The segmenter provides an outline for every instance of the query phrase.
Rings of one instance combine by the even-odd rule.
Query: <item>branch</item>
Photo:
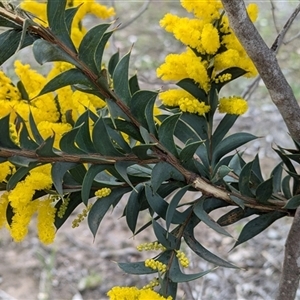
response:
[[[291,300],[295,299],[297,290],[299,285],[300,273],[300,245],[299,241],[300,223],[300,206],[296,211],[292,225],[286,241],[285,248],[285,254],[284,261],[280,283],[278,292],[276,300],[280,300],[284,299],[287,300]]]
[[[255,65],[270,94],[272,100],[277,107],[282,116],[293,139],[300,142],[300,108],[292,90],[281,70],[278,64],[274,51],[268,47],[249,18],[246,9],[244,2],[241,0],[222,0],[224,8],[228,16],[231,27]]]

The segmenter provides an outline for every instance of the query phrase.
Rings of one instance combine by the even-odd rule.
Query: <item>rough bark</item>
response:
[[[277,107],[283,118],[293,139],[300,142],[300,108],[292,90],[281,70],[277,61],[275,52],[267,46],[248,16],[245,5],[243,0],[222,0],[223,5],[229,19],[230,25],[249,56],[254,63],[265,85],[268,90],[272,100]]]
[[[285,248],[285,254],[281,278],[277,296],[276,300],[290,300],[295,299],[297,290],[299,285],[300,273],[300,245],[299,241],[300,225],[300,207],[296,211],[292,225],[286,241]]]

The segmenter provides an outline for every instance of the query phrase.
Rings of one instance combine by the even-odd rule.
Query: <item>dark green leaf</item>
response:
[[[213,165],[217,164],[220,159],[225,155],[250,141],[255,139],[257,138],[253,135],[248,133],[239,132],[231,135],[224,139],[218,144],[213,153],[213,156],[212,161]]]
[[[203,140],[207,140],[208,138],[207,133],[208,135],[208,127],[207,129],[208,124],[206,119],[204,116],[195,114],[187,113],[182,113],[181,117],[181,121],[182,120],[188,124],[201,138]],[[194,141],[198,141],[200,139],[198,139]],[[176,136],[176,132],[175,130],[175,134]]]
[[[54,135],[45,139],[43,143],[39,145],[39,146],[36,150],[36,154],[40,156],[54,157],[58,156],[54,151],[54,150],[53,146],[55,137]]]
[[[231,237],[232,237],[229,233],[216,222],[210,217],[204,209],[204,198],[202,198],[195,204],[193,210],[196,216],[208,226],[217,232],[226,236]]]
[[[80,5],[76,7],[72,7],[65,10],[65,22],[67,29],[67,30],[70,34],[72,28],[72,24],[74,19],[74,17],[76,14],[81,5]]]
[[[32,114],[30,110],[29,117],[29,123],[32,134],[34,139],[39,145],[43,143],[44,141],[44,140],[41,135],[38,129],[37,128],[37,127]]]
[[[271,177],[273,178],[273,193],[280,193],[281,191],[282,172],[283,170],[281,161],[274,169],[273,169],[271,173]]]
[[[21,156],[13,156],[9,158],[8,157],[8,162],[9,161],[13,164],[17,166],[24,167],[29,167],[32,163],[36,163],[38,160],[33,158],[29,158]]]
[[[169,249],[173,249],[175,248],[178,241],[176,237],[172,234],[164,229],[160,224],[153,219],[152,222],[153,229],[156,237],[159,243],[163,245],[165,248]]]
[[[231,74],[232,76],[230,80],[228,81],[222,82],[215,84],[217,90],[220,91],[220,90],[223,86],[236,79],[242,76],[247,73],[246,71],[238,67],[232,67],[227,69],[226,69],[218,74],[216,77],[220,76],[224,74]]]
[[[288,200],[288,201],[284,207],[284,208],[289,209],[297,209],[300,205],[300,195],[296,195],[292,197]]]
[[[80,155],[81,154],[85,154],[85,152],[77,147],[75,144],[75,139],[80,129],[80,125],[79,127],[75,127],[70,131],[64,134],[60,140],[60,142],[59,146],[61,150],[62,151],[69,154],[76,154]]]
[[[153,130],[153,107],[157,96],[157,92],[150,91],[144,90],[140,90],[134,94],[131,100],[131,112],[136,119],[140,122],[142,126],[146,128],[152,133],[154,133]]]
[[[153,191],[156,192],[163,182],[170,179],[174,179],[175,180],[184,182],[184,177],[179,171],[169,164],[165,162],[158,162],[153,169],[151,179],[151,183]]]
[[[116,119],[115,121],[116,129],[127,134],[134,139],[142,142],[143,140],[140,133],[135,126],[131,123],[127,121],[119,119]]]
[[[52,32],[69,48],[74,52],[76,52],[76,50],[70,37],[70,33],[67,26],[65,19],[65,10],[67,1],[65,0],[59,0],[61,1],[53,0],[48,0],[47,7],[47,16],[48,22]]]
[[[226,176],[231,172],[232,172],[232,169],[231,169],[225,165],[221,165],[217,170],[217,171],[214,175],[214,176],[211,181],[211,182],[215,184],[216,183],[218,182]]]
[[[129,106],[130,106],[131,96],[129,86],[128,77],[128,73],[130,56],[131,52],[129,52],[124,56],[123,56],[116,66],[116,67],[113,73],[114,90],[117,95],[123,102]]]
[[[193,251],[200,257],[207,261],[216,265],[228,268],[234,268],[238,269],[238,267],[225,260],[222,259],[209,251],[198,242],[195,238],[193,234],[194,233],[185,232],[184,237],[184,239],[187,244],[191,249]]]
[[[94,165],[90,166],[84,177],[82,184],[82,189],[81,193],[82,201],[86,206],[88,203],[89,197],[90,199],[91,188],[93,184],[94,179],[96,175],[106,169],[108,167],[105,165]]]
[[[115,164],[115,168],[118,173],[119,173],[126,183],[134,189],[134,187],[131,182],[129,178],[128,179],[127,168],[130,166],[134,164],[135,164],[135,162],[125,161],[117,161]]]
[[[101,66],[96,65],[96,61],[97,55],[96,50],[106,30],[109,28],[110,24],[99,24],[88,31],[83,38],[80,44],[78,51],[79,59],[81,59],[89,68],[94,74],[98,74],[98,70],[100,69],[101,71]]]
[[[16,144],[16,143],[12,141],[10,134],[10,128],[9,124],[10,115],[8,115],[0,119],[0,126],[1,130],[0,139],[0,147],[11,149],[19,150],[20,149]]]
[[[254,195],[250,188],[251,182],[252,163],[253,162],[248,162],[243,168],[240,174],[239,179],[239,189],[241,194],[245,196],[252,197],[254,197]]]
[[[155,270],[145,266],[145,262],[143,261],[139,262],[125,263],[118,263],[118,266],[125,272],[129,274],[141,275],[146,274],[150,274],[157,273],[157,270]]]
[[[120,56],[119,50],[118,52],[114,53],[111,57],[108,64],[108,71],[110,75],[111,76],[112,76],[117,64],[118,64]]]
[[[199,146],[204,142],[201,141],[197,141],[199,142],[194,142],[189,144],[183,148],[179,155],[180,160],[183,162],[183,163],[193,159],[193,157],[195,153]]]
[[[184,282],[188,282],[202,277],[214,270],[214,269],[209,270],[197,273],[191,274],[186,274],[182,273],[181,269],[178,262],[178,258],[177,260],[176,258],[172,260],[172,262],[169,273],[169,277],[172,281],[177,283]]]
[[[207,95],[204,90],[199,87],[197,83],[192,79],[188,78],[187,78],[178,82],[177,85],[185,90],[195,97],[195,98],[204,102],[207,98]]]
[[[22,26],[20,24],[16,23],[11,20],[8,19],[2,15],[0,17],[0,27],[4,27],[16,29],[20,31],[22,30]]]
[[[111,206],[115,206],[124,194],[128,192],[131,189],[127,188],[118,188],[118,189],[111,190],[113,191],[107,197],[98,199],[93,205],[88,215],[88,224],[91,231],[94,237],[95,237],[100,224],[103,218],[107,212],[110,207]]]
[[[38,148],[38,144],[34,141],[32,139],[28,131],[25,123],[23,119],[21,119],[22,125],[22,127],[19,133],[19,140],[21,148],[25,150],[35,150]],[[20,118],[19,115],[18,118]]]
[[[238,207],[226,213],[217,220],[217,223],[222,226],[227,226],[232,224],[242,219],[252,215],[255,214],[257,214],[258,210],[250,208],[244,208]]]
[[[288,175],[284,177],[282,181],[282,191],[286,199],[292,198],[292,195],[290,187],[290,179],[293,178],[289,175]]]
[[[52,166],[51,171],[51,175],[55,188],[59,195],[63,196],[63,188],[62,183],[63,185],[63,179],[65,174],[68,170],[77,166],[77,164],[76,163],[64,162],[55,162]]]
[[[191,186],[185,186],[176,193],[171,200],[166,212],[166,227],[168,231],[170,227],[170,226],[173,222],[173,218],[176,211],[177,211],[176,208],[177,208],[180,201],[183,197],[186,192],[190,187]]]
[[[158,137],[161,144],[169,151],[175,156],[178,157],[178,153],[174,140],[174,130],[178,121],[180,114],[176,114],[169,117],[165,119],[161,125],[159,126],[158,133]]]
[[[47,62],[60,61],[68,62],[76,66],[80,69],[81,65],[77,62],[75,58],[72,57],[61,49],[58,46],[47,41],[42,39],[38,39],[40,40],[36,40],[33,44],[33,48],[32,48],[34,56],[37,62],[42,65]]]
[[[153,144],[145,145],[141,144],[143,145],[138,145],[133,147],[132,150],[133,153],[139,158],[143,160],[151,158],[153,158],[153,156],[151,156],[151,148],[155,145]]]
[[[261,170],[259,158],[258,154],[257,154],[254,159],[252,165],[252,171],[255,175],[257,183],[259,184],[263,182],[264,181]],[[252,178],[253,180],[253,177]]]
[[[133,95],[140,90],[140,87],[139,86],[137,74],[133,75],[129,80],[129,84],[131,95]]]
[[[72,68],[62,73],[55,77],[46,84],[40,92],[38,96],[40,96],[47,93],[55,91],[61,88],[69,85],[80,84],[88,86],[91,86],[91,83],[85,75],[78,69]]]
[[[12,30],[8,30],[0,34],[0,65],[1,65],[11,57],[14,55],[18,48],[22,36],[22,32],[23,31],[14,29]],[[37,38],[27,33],[26,34],[21,46],[21,49],[30,45],[33,44],[36,39]]]
[[[273,191],[273,178],[269,178],[269,179],[263,182],[257,187],[256,192],[256,198],[258,202],[264,204],[268,205],[271,204],[267,201],[271,198]]]
[[[233,248],[234,248],[243,243],[247,241],[257,235],[270,226],[273,222],[282,217],[286,215],[285,213],[284,213],[276,211],[264,214],[263,214],[252,220],[247,223],[244,227],[238,239]]]
[[[69,196],[69,202],[62,218],[58,217],[57,213],[58,213],[59,209],[59,207],[63,204],[63,200],[61,200],[57,203],[55,207],[56,207],[57,211],[55,218],[54,224],[57,230],[61,227],[70,216],[78,205],[82,203],[81,196],[80,192],[74,192],[76,193],[71,193]]]
[[[240,208],[244,209],[245,207],[245,205],[244,200],[241,199],[233,195],[231,195],[229,196],[232,201],[239,206],[240,206]]]

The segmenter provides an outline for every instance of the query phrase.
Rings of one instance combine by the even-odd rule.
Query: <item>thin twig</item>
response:
[[[270,0],[271,8],[272,15],[274,26],[276,30],[276,31],[278,35],[280,31],[278,26],[277,23],[275,9],[276,11],[276,6],[274,5],[273,0]]]

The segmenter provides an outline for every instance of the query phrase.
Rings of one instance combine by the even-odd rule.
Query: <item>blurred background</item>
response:
[[[138,244],[154,240],[153,234],[146,232],[132,238],[123,219],[119,219],[123,208],[121,203],[110,215],[106,216],[94,241],[85,221],[76,229],[71,229],[71,222],[84,207],[79,207],[67,223],[59,230],[54,244],[46,247],[40,244],[35,233],[35,224],[31,225],[30,232],[26,240],[19,244],[13,243],[5,230],[0,230],[0,255],[1,259],[0,278],[0,300],[29,299],[48,300],[76,300],[107,299],[105,294],[114,285],[142,287],[153,278],[132,276],[123,273],[116,265],[115,261],[127,261],[142,260],[145,256],[134,248]],[[292,220],[282,218],[260,235],[230,252],[235,240],[219,235],[204,225],[199,226],[198,237],[210,251],[238,265],[242,269],[236,270],[220,268],[204,277],[188,284],[181,285],[177,299],[198,300],[270,300],[274,299],[279,280],[285,240]],[[116,24],[120,24],[120,29],[113,35],[106,53],[106,60],[119,49],[123,55],[132,48],[131,65],[131,74],[137,73],[142,87],[148,89],[167,89],[169,85],[156,78],[156,68],[163,62],[166,55],[170,53],[178,53],[185,48],[159,26],[159,20],[168,12],[182,16],[189,15],[181,6],[179,1],[101,1],[102,4],[116,7]],[[258,152],[266,175],[275,167],[277,158],[272,148],[278,144],[289,148],[292,144],[280,115],[269,97],[266,89],[261,80],[249,98],[249,111],[239,119],[232,131],[247,131],[260,137],[248,145],[244,152],[249,159]],[[260,12],[256,26],[266,42],[270,46],[300,1],[267,1],[257,1]],[[278,60],[297,98],[300,99],[300,45],[299,18],[298,16],[287,34],[278,54]],[[30,47],[21,51],[2,68],[14,79],[13,60],[17,58],[29,63],[40,72],[47,72],[47,67],[38,66],[30,56]],[[222,91],[223,95],[239,95],[248,90],[253,83],[253,79],[239,79]],[[191,272],[211,269],[211,265],[187,251],[191,262]],[[244,223],[238,223],[227,230],[237,239]],[[90,15],[84,22],[89,27],[96,25],[100,21]],[[146,214],[140,222],[148,221]],[[300,299],[300,293],[296,296]]]

